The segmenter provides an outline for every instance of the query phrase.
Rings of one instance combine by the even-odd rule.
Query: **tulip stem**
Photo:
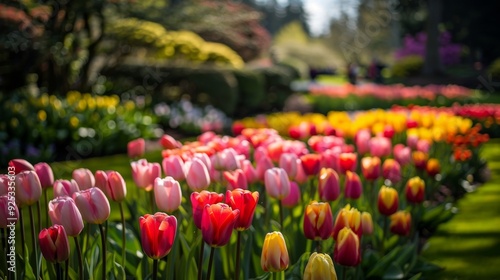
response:
[[[383,218],[383,231],[381,243],[381,252],[383,256],[385,252],[384,253],[385,247],[384,249],[385,242],[385,238],[387,234],[387,223],[388,219],[385,215]]]
[[[212,266],[214,257],[215,249],[215,247],[211,247],[211,250],[209,260],[207,276],[207,279],[210,279],[211,277]]]
[[[46,208],[48,207],[48,198],[47,191],[48,193],[47,189],[45,189],[43,190],[44,194],[44,204]],[[49,209],[45,209],[45,227],[49,228],[49,221],[48,210]]]
[[[102,224],[99,224],[99,228],[101,237],[102,245],[102,279],[106,279],[106,241],[106,237],[104,228]]]
[[[78,257],[79,273],[79,278],[77,279],[84,279],[83,276],[83,264],[82,253],[80,245],[76,236],[74,236],[75,247],[76,247]]]
[[[240,264],[241,246],[241,231],[238,230],[237,233],[237,238],[236,257],[236,263],[234,277],[235,280],[239,280],[240,272]]]
[[[283,221],[283,209],[282,200],[279,200],[279,204],[280,220],[280,224],[282,229],[284,228]]]
[[[19,219],[21,227],[21,240],[22,250],[22,254],[23,260],[25,257],[25,245],[26,247],[25,238],[24,224],[23,220],[22,209],[19,209]]]
[[[125,269],[126,248],[126,230],[124,214],[122,202],[119,202],[119,208],[121,217],[122,229],[122,268]]]
[[[204,246],[204,242],[203,240],[201,241],[200,252],[198,266],[198,280],[202,280],[202,268],[203,264]]]
[[[155,202],[154,192],[152,189],[151,191],[149,191],[150,197],[151,211],[153,215],[155,212],[155,207],[156,203]]]
[[[346,280],[347,278],[347,271],[346,267],[342,265],[341,267],[342,269],[342,280]]]
[[[33,211],[32,205],[28,206],[29,210],[30,222],[32,234],[32,244],[35,255],[35,266],[34,266],[36,270],[36,279],[39,279],[40,277],[39,272],[40,274],[38,263],[38,254],[37,249],[36,238],[38,235],[36,234]]]
[[[158,259],[153,259],[153,270],[152,279],[155,280],[157,279],[158,269]]]
[[[56,262],[55,265],[56,275],[56,279],[58,280],[62,280],[63,276],[62,278],[62,272],[60,264]]]
[[[68,258],[65,262],[65,280],[68,280],[69,278],[69,260]]]
[[[41,211],[41,208],[40,201],[37,201],[37,208],[38,214],[37,212],[38,223],[39,229],[38,227],[38,231],[39,233],[42,229]],[[48,214],[48,211],[47,212]]]

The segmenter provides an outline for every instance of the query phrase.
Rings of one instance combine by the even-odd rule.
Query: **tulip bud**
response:
[[[433,177],[440,172],[440,164],[438,159],[432,158],[428,160],[426,166],[426,170],[429,175],[429,176]]]
[[[14,178],[15,178],[14,176],[10,176],[5,174],[0,174],[0,195],[4,195],[8,194],[9,190],[9,183],[12,181],[9,179]]]
[[[300,159],[298,159],[297,162],[297,173],[294,179],[296,183],[302,184],[306,182],[307,182],[307,176],[302,166],[302,164]]]
[[[383,176],[384,178],[389,180],[394,184],[398,183],[401,179],[401,168],[399,164],[396,160],[389,158],[384,161],[382,169]]]
[[[357,154],[355,153],[341,153],[339,157],[339,163],[340,171],[344,174],[348,171],[355,172],[357,165]]]
[[[333,262],[330,256],[327,254],[318,253],[314,252],[311,255],[306,266],[303,277],[304,280],[337,280],[337,276]]]
[[[279,163],[279,167],[285,170],[287,173],[290,179],[295,178],[295,177],[297,173],[297,159],[298,159],[297,155],[296,155],[292,153],[284,153],[280,155]]]
[[[279,232],[275,231],[266,235],[262,249],[261,262],[261,266],[264,271],[269,272],[277,272],[282,271],[288,268],[289,262],[289,257],[287,247],[283,235]]]
[[[391,154],[391,150],[392,146],[390,139],[383,137],[378,136],[370,139],[369,144],[370,150],[370,154],[373,156],[379,157],[380,158],[389,156]]]
[[[185,163],[186,173],[185,172],[186,177],[186,181],[191,190],[196,191],[200,191],[206,189],[210,184],[210,178],[207,166],[203,162],[200,158],[194,158],[190,161]]]
[[[362,173],[365,178],[366,179],[371,181],[376,180],[380,176],[381,170],[381,163],[380,158],[376,157],[365,157],[361,159],[361,167]]]
[[[272,169],[274,166],[271,159],[267,156],[262,156],[256,161],[257,163],[256,168],[257,176],[261,182],[265,180],[265,175],[267,170]]]
[[[75,169],[72,174],[72,178],[77,182],[80,189],[81,190],[89,189],[90,188],[95,187],[95,180],[94,176],[90,170],[85,168],[78,168],[80,169]]]
[[[184,162],[180,156],[178,155],[172,155],[168,157],[167,157],[162,160],[162,167],[164,172],[166,176],[170,176],[174,178],[174,179],[178,181],[182,181],[185,179],[184,166]]]
[[[345,227],[349,228],[359,237],[361,237],[363,231],[361,218],[361,214],[358,209],[352,207],[348,204],[338,212],[333,228],[333,236],[334,240],[337,240],[339,232]]]
[[[106,172],[102,170],[97,170],[95,173],[95,187],[99,188],[100,189],[104,192],[108,183],[108,177],[107,172]]]
[[[27,161],[23,159],[13,159],[8,163],[9,167],[13,167],[16,175],[21,172],[26,171],[33,171],[35,170],[32,164]]]
[[[356,199],[360,198],[361,195],[363,191],[362,189],[362,185],[361,181],[359,177],[356,173],[350,171],[346,171],[345,190],[345,198]]]
[[[309,176],[315,176],[319,171],[321,159],[321,155],[319,154],[307,154],[300,157],[301,163],[306,175]]]
[[[416,168],[421,170],[425,169],[427,164],[428,154],[424,153],[420,151],[414,151],[412,154],[412,159]]]
[[[226,180],[228,184],[227,186],[229,190],[232,190],[240,188],[241,189],[248,189],[248,185],[247,180],[245,175],[241,169],[238,169],[234,171],[225,171],[224,170],[223,175]]]
[[[425,191],[425,183],[421,178],[417,176],[412,178],[407,181],[405,192],[407,201],[413,203],[422,203],[424,199]]]
[[[54,183],[53,190],[54,198],[60,197],[63,196],[67,196],[72,197],[74,193],[80,191],[79,187],[77,183],[74,179],[71,179],[71,181],[65,180],[56,180]]]
[[[378,209],[381,214],[387,216],[389,216],[393,214],[397,211],[399,203],[398,193],[395,189],[384,186],[382,186],[379,192],[378,199]]]
[[[139,158],[143,156],[145,152],[145,141],[143,138],[139,138],[131,141],[127,144],[127,149],[128,157],[131,158]]]
[[[159,212],[153,215],[148,214],[141,216],[139,220],[141,236],[141,243],[144,253],[149,257],[153,259],[160,259],[166,256],[170,251],[176,236],[177,228],[177,220],[175,216],[170,216],[164,213]]]
[[[406,147],[402,144],[396,144],[393,149],[394,158],[396,159],[401,166],[404,166],[410,163],[411,161],[411,149],[410,147]]]
[[[254,215],[255,209],[259,199],[259,193],[241,189],[234,189],[234,190],[226,192],[226,202],[232,209],[236,209],[240,211],[238,218],[235,224],[235,230],[242,231],[247,229],[251,226]]]
[[[339,157],[341,152],[339,147],[334,147],[334,148],[326,150],[322,153],[322,157],[320,167],[329,168],[333,168],[336,172],[340,172],[339,165]]]
[[[167,134],[164,134],[160,139],[160,143],[163,148],[166,149],[174,149],[179,148],[183,145],[181,143],[177,141],[171,136]]]
[[[354,139],[357,150],[360,155],[363,155],[369,152],[370,148],[369,143],[371,138],[371,134],[369,130],[367,129],[362,129],[357,132]]]
[[[110,213],[110,207],[109,202],[105,195],[99,188],[93,187],[93,188],[82,190],[73,194],[73,198],[81,214],[84,221],[89,223],[96,224],[101,224],[105,222],[109,217]]]
[[[65,261],[69,258],[70,252],[70,248],[68,239],[64,226],[56,224],[51,227],[41,230],[38,237],[41,252],[45,259],[50,262],[55,262],[60,263]]]
[[[403,236],[405,236],[409,235],[411,228],[411,217],[410,213],[403,211],[399,211],[394,214],[390,216],[391,223],[390,224],[390,231],[395,234]]]
[[[241,166],[247,180],[247,183],[251,183],[250,184],[254,183],[258,181],[257,171],[256,170],[250,161],[245,159],[241,161]]]
[[[154,181],[157,177],[161,177],[161,166],[157,163],[149,163],[146,159],[142,159],[138,161],[131,162],[132,174],[133,179],[137,187],[145,189],[146,191],[150,191],[153,187]]]
[[[212,247],[221,247],[225,245],[229,242],[234,227],[235,227],[240,211],[237,209],[233,210],[229,205],[222,203],[216,203],[218,204],[205,205],[202,217],[201,229],[203,240]]]
[[[348,227],[344,227],[344,228],[340,230],[334,249],[334,258],[335,262],[341,265],[348,266],[356,266],[360,263],[361,259],[360,248],[360,244],[358,236]]]
[[[417,150],[427,154],[429,153],[431,144],[428,140],[424,139],[419,139],[416,146]]]
[[[313,201],[308,205],[307,204],[305,211],[303,229],[305,237],[309,239],[316,240],[325,240],[329,238],[332,234],[333,230],[333,217],[329,203],[325,203]]]
[[[0,228],[4,229],[5,228],[12,222],[16,224],[19,216],[18,206],[14,203],[15,198],[13,196],[7,195],[1,195],[0,198]],[[11,202],[13,203],[8,203]]]
[[[105,188],[101,190],[106,194],[109,199],[116,202],[120,202],[124,200],[126,196],[127,192],[126,184],[121,174],[116,171],[112,171],[107,174],[107,183],[105,187]]]
[[[272,197],[281,200],[289,195],[290,191],[290,182],[286,173],[284,169],[278,168],[270,168],[265,173],[265,185],[266,191],[270,197]]]
[[[43,162],[34,165],[34,168],[37,175],[40,181],[42,188],[43,189],[48,188],[52,186],[54,182],[54,177],[53,172],[51,168],[47,163]]]
[[[301,196],[300,188],[296,182],[291,181],[290,184],[290,191],[289,195],[282,199],[282,204],[283,206],[291,208],[295,206],[299,203]]]
[[[215,204],[221,202],[224,198],[223,194],[219,194],[214,192],[205,191],[198,192],[193,192],[190,197],[191,202],[192,206],[193,219],[195,224],[197,228],[201,229],[201,224],[203,212],[205,205],[210,204]]]
[[[361,215],[361,221],[363,232],[363,234],[367,235],[371,235],[373,232],[373,222],[371,214],[367,212],[362,212]]]
[[[54,199],[49,202],[49,216],[53,225],[58,224],[62,225],[65,229],[68,236],[78,236],[84,227],[82,218],[81,214],[74,201],[71,197],[66,196],[62,196]]]
[[[182,198],[182,194],[180,185],[178,181],[171,177],[167,177],[163,179],[159,178],[155,178],[154,189],[154,193],[156,204],[159,210],[164,211],[170,213],[178,209],[181,204]]]
[[[15,198],[17,203],[20,208],[24,206],[29,206],[34,204],[38,201],[41,196],[42,191],[41,184],[38,177],[34,171],[22,171],[16,175],[15,181],[16,183],[15,194]]]
[[[319,195],[321,200],[328,201],[333,201],[338,198],[340,194],[339,177],[336,171],[330,168],[322,168],[319,175],[319,180],[318,189]]]

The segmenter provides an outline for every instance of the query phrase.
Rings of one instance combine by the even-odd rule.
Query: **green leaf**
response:
[[[383,279],[392,279],[390,280],[397,279],[403,279],[404,277],[404,273],[401,267],[394,263],[392,264],[391,264],[385,272],[383,276]]]
[[[407,280],[419,280],[422,276],[422,272],[419,273],[415,275],[409,279]]]
[[[252,280],[265,280],[270,278],[271,277],[271,273],[267,272],[262,275],[256,278],[249,279]]]
[[[382,257],[379,261],[368,274],[367,276],[368,278],[376,276],[380,277],[383,276],[386,270],[396,257],[400,254],[401,250],[401,247],[396,247],[386,255]]]

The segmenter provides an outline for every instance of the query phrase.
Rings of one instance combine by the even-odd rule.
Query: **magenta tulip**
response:
[[[34,167],[35,171],[39,178],[41,185],[43,189],[48,188],[53,186],[54,180],[54,175],[50,165],[44,162],[42,162],[34,165]]]

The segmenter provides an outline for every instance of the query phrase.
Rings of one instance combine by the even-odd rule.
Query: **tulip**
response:
[[[192,206],[193,219],[195,224],[197,228],[201,229],[201,225],[203,212],[205,205],[210,204],[215,204],[223,201],[224,197],[223,194],[219,194],[214,192],[205,191],[198,192],[193,192],[190,197],[191,202]]]
[[[238,209],[233,210],[229,205],[222,203],[205,205],[202,217],[201,228],[203,240],[212,247],[221,247],[225,245],[229,242],[232,232],[235,227],[237,221],[240,213]]]
[[[27,161],[23,159],[11,159],[8,164],[11,168],[13,167],[16,175],[21,172],[26,171],[33,171],[35,170],[32,164]],[[9,171],[11,170],[10,168]]]
[[[229,148],[215,154],[212,158],[212,164],[214,167],[214,169],[219,171],[224,170],[230,171],[241,168],[240,167],[240,163],[239,163],[237,154],[235,150],[231,148]]]
[[[62,225],[65,229],[68,236],[78,236],[84,227],[82,218],[81,214],[74,201],[71,197],[66,196],[62,196],[54,199],[49,202],[49,214],[51,221],[53,225],[58,224]]]
[[[354,141],[357,148],[358,154],[362,155],[366,154],[370,149],[369,143],[371,138],[371,134],[369,130],[367,129],[364,129],[360,130],[356,133]]]
[[[384,137],[377,136],[370,139],[369,144],[370,150],[370,154],[373,156],[379,157],[380,158],[389,156],[391,154],[391,150],[392,146],[391,142],[388,138]]]
[[[328,254],[325,254],[313,252],[310,257],[306,266],[303,277],[304,280],[337,280],[337,276],[333,262],[331,258]]]
[[[196,159],[194,158],[201,160],[202,163],[206,166],[207,170],[212,170],[213,168],[212,163],[210,159],[210,158],[207,153],[200,153],[198,152],[193,155],[192,159]]]
[[[356,199],[360,198],[361,195],[363,191],[362,184],[358,174],[350,171],[346,171],[345,190],[345,198]]]
[[[406,147],[402,144],[396,144],[393,149],[394,158],[396,159],[401,166],[404,166],[410,163],[411,161],[411,149],[410,147]]]
[[[262,249],[261,262],[261,266],[264,271],[269,272],[279,272],[284,270],[288,268],[289,262],[289,257],[287,247],[283,235],[279,232],[276,231],[271,233],[267,233],[264,242]]]
[[[185,164],[186,171],[185,176],[186,174],[186,181],[191,190],[196,191],[200,191],[206,189],[210,184],[210,178],[207,166],[203,162],[200,158],[194,158]]]
[[[401,179],[401,168],[399,164],[396,160],[388,158],[384,162],[382,168],[382,173],[384,178],[389,180],[394,184],[400,181]]]
[[[70,252],[70,248],[67,234],[66,233],[65,228],[61,225],[56,224],[48,228],[41,230],[38,236],[39,243],[42,254],[47,261],[52,262],[60,263],[65,261],[69,259]]]
[[[110,213],[110,207],[109,202],[104,193],[99,188],[93,187],[93,188],[82,190],[73,194],[73,198],[81,214],[84,221],[93,224],[101,224],[105,222],[109,217]]]
[[[184,166],[184,162],[180,156],[178,155],[172,155],[168,157],[167,157],[162,160],[162,164],[163,172],[164,172],[166,176],[170,176],[174,178],[174,179],[178,181],[182,181],[185,179]]]
[[[417,149],[417,145],[418,141],[419,140],[417,135],[408,135],[407,138],[407,146],[408,146],[412,149],[414,150]]]
[[[426,170],[429,176],[433,177],[440,172],[440,164],[439,160],[434,158],[430,158],[427,162],[426,166]]]
[[[108,176],[106,171],[101,170],[97,170],[95,173],[95,187],[101,189],[104,193],[108,183]]]
[[[74,179],[71,179],[71,181],[65,180],[56,180],[54,183],[53,189],[54,197],[55,198],[63,196],[67,196],[72,197],[74,193],[80,191],[78,184]]]
[[[422,152],[428,154],[430,150],[431,144],[428,140],[424,139],[419,139],[417,143],[416,148],[417,150]]]
[[[247,183],[253,184],[259,180],[257,175],[257,171],[256,170],[250,161],[245,159],[241,161],[241,168],[247,180]]]
[[[341,151],[339,147],[334,147],[334,148],[326,150],[322,153],[321,163],[320,166],[326,168],[331,168],[335,170],[336,172],[340,172],[339,165],[339,158]]]
[[[333,201],[338,198],[340,194],[339,177],[336,171],[330,168],[322,168],[319,175],[319,180],[318,189],[319,195],[321,200],[328,201]]]
[[[339,165],[341,173],[345,174],[347,170],[354,172],[355,172],[357,165],[357,154],[355,153],[341,153],[339,157]]]
[[[380,158],[379,158],[375,156],[373,157],[365,157],[361,159],[361,167],[362,173],[365,178],[366,179],[370,181],[376,180],[380,176],[381,170],[381,163]]]
[[[176,236],[177,228],[177,220],[175,216],[170,216],[164,213],[158,212],[154,215],[148,214],[140,217],[139,220],[141,236],[141,243],[144,253],[149,257],[155,260],[165,257],[171,250]]]
[[[265,173],[265,185],[266,191],[270,197],[272,197],[281,200],[290,194],[290,182],[287,175],[285,170],[280,168],[270,168]]]
[[[335,262],[341,265],[348,266],[356,266],[360,263],[361,259],[360,248],[360,243],[359,238],[349,227],[345,227],[338,232],[338,237],[334,249],[334,258]]]
[[[181,204],[182,198],[182,193],[181,188],[179,182],[169,176],[163,179],[159,178],[155,178],[154,189],[154,195],[156,204],[159,210],[164,211],[170,213],[178,209]]]
[[[19,217],[19,213],[17,205],[14,203],[9,203],[9,201],[15,202],[13,201],[14,197],[6,194],[7,195],[0,195],[0,228],[7,228],[8,225],[12,222],[17,223],[17,221]]]
[[[80,189],[83,190],[95,187],[95,180],[94,176],[90,170],[85,168],[78,168],[80,169],[75,169],[72,174],[72,178],[77,182]]]
[[[299,158],[297,161],[297,173],[294,179],[294,181],[300,184],[307,182],[308,178],[302,166],[301,160]]]
[[[181,143],[177,141],[171,136],[167,134],[164,134],[160,139],[160,143],[163,148],[166,149],[174,149],[179,148],[183,145]]]
[[[13,176],[12,177],[8,175],[4,174],[0,174],[0,195],[4,195],[8,194],[9,190],[9,183],[12,181],[10,180]]]
[[[54,182],[54,177],[53,172],[51,168],[47,163],[43,162],[34,165],[34,168],[37,175],[40,181],[42,188],[44,189],[52,186]]]
[[[393,126],[391,125],[386,125],[384,128],[383,132],[383,136],[387,138],[392,139],[395,133],[395,130]]]
[[[398,193],[395,189],[384,186],[382,186],[379,192],[378,199],[378,209],[381,214],[387,216],[389,216],[393,214],[397,211],[399,203]]]
[[[156,163],[150,163],[145,159],[141,159],[137,161],[131,162],[132,172],[132,176],[135,183],[137,187],[145,189],[146,191],[150,191],[153,187],[154,181],[157,177],[161,177],[161,169],[160,164]]]
[[[411,227],[411,217],[410,213],[403,211],[399,211],[390,216],[391,223],[390,224],[390,231],[395,234],[403,236],[405,236],[409,235]]]
[[[363,234],[367,235],[371,235],[373,232],[373,222],[371,214],[367,212],[362,212],[361,215],[361,222]]]
[[[17,203],[20,208],[24,206],[30,206],[36,203],[40,199],[42,192],[41,184],[39,179],[35,172],[36,171],[22,171],[16,175],[15,180],[16,185],[15,192],[15,198]]]
[[[241,169],[238,169],[234,171],[224,171],[223,175],[226,180],[228,184],[228,188],[229,190],[233,190],[238,188],[243,189],[248,189],[248,185],[247,180],[245,175]]]
[[[247,229],[251,226],[254,214],[259,198],[259,193],[241,189],[234,189],[234,190],[226,192],[226,203],[233,209],[239,210],[239,215],[237,220],[235,224],[235,229],[238,231],[242,231]]]
[[[352,208],[349,204],[342,208],[338,213],[333,226],[333,236],[334,240],[337,240],[339,232],[345,227],[350,228],[357,236],[361,237],[363,231],[361,218],[361,214],[358,209]]]
[[[111,201],[120,202],[124,200],[126,196],[127,192],[126,184],[121,174],[116,171],[112,171],[107,174],[107,183],[104,189],[101,189]]]
[[[425,169],[427,164],[428,154],[424,153],[420,151],[414,151],[412,154],[412,159],[416,168],[421,170]]]
[[[405,192],[407,201],[409,202],[418,204],[423,202],[425,193],[425,182],[419,177],[414,177],[410,179],[409,179],[406,185]]]
[[[143,138],[139,138],[131,141],[127,144],[127,149],[128,157],[131,158],[139,158],[143,156],[145,152],[145,141]]]
[[[272,169],[274,166],[271,159],[267,156],[262,156],[255,162],[257,162],[256,169],[257,176],[261,182],[265,180],[265,175],[267,170]]]
[[[282,199],[282,202],[281,200],[283,206],[291,208],[295,206],[299,203],[301,196],[300,188],[296,182],[291,181],[290,184],[290,191],[289,195]]]
[[[327,203],[313,201],[308,205],[306,206],[304,218],[303,229],[305,237],[309,239],[316,240],[325,240],[329,238],[332,234],[333,230],[333,215],[331,211],[330,205]]]
[[[320,154],[307,154],[300,157],[301,163],[306,175],[309,176],[314,176],[319,173],[320,168],[321,156]]]
[[[297,159],[298,159],[297,155],[296,155],[292,153],[284,153],[280,155],[279,163],[279,167],[285,170],[287,173],[290,179],[296,178],[295,177],[297,173]]]

